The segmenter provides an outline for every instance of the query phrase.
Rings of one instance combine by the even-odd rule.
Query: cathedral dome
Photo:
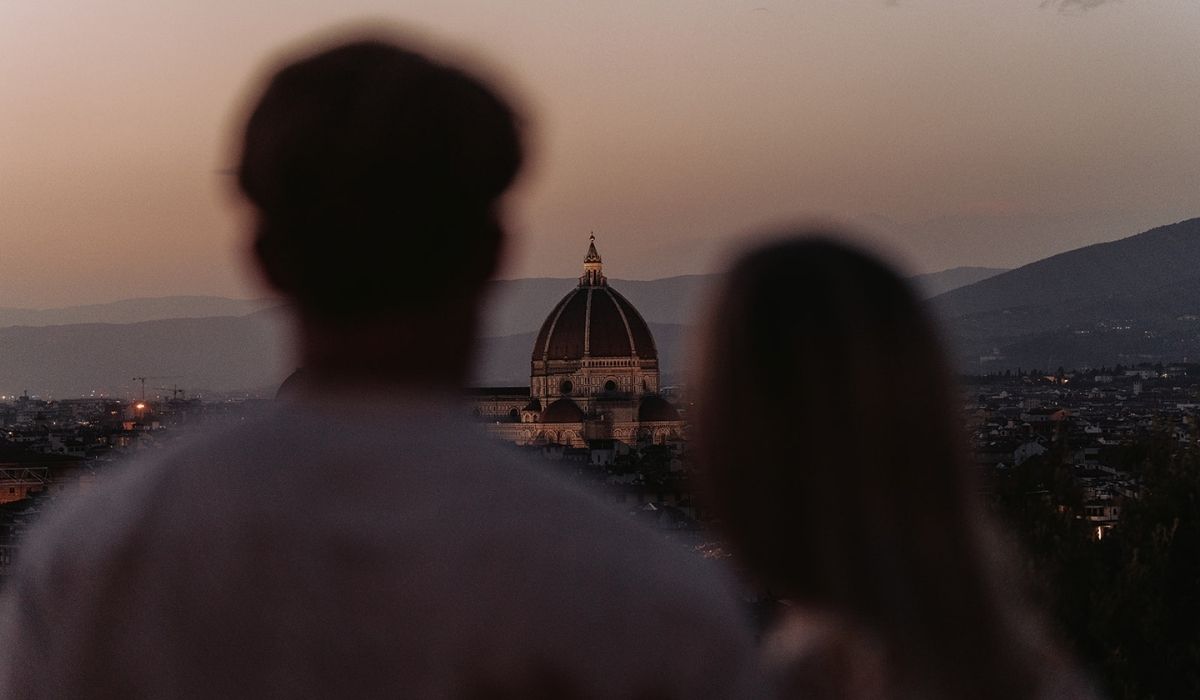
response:
[[[584,358],[622,358],[657,359],[657,351],[649,327],[640,314],[628,300],[607,284],[607,280],[601,273],[601,262],[592,239],[585,262],[583,275],[578,286],[567,294],[552,310],[539,330],[532,354],[533,361],[561,361],[580,360]]]

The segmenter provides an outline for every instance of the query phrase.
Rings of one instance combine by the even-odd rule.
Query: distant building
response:
[[[1070,412],[1064,408],[1054,407],[1045,407],[1043,408],[1037,408],[1022,412],[1020,416],[1021,420],[1034,425],[1049,423],[1057,423],[1067,420],[1070,416]]]
[[[9,443],[0,443],[0,504],[23,500],[35,493],[55,489],[60,485],[72,483],[81,477],[83,458],[64,454],[47,454],[34,451]]]
[[[554,305],[537,335],[531,355],[530,387],[499,387],[472,390],[475,416],[487,422],[490,433],[519,445],[556,444],[581,448],[593,440],[616,440],[629,444],[668,444],[682,439],[682,419],[673,405],[660,395],[659,355],[649,326],[631,303],[607,282],[593,235],[584,262],[579,284]]]

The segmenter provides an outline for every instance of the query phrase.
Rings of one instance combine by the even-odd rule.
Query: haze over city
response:
[[[645,279],[716,270],[727,245],[761,224],[817,216],[855,222],[913,273],[964,265],[1008,267],[1193,216],[1200,177],[1200,99],[1194,41],[1200,26],[1200,4],[1183,0],[1159,2],[795,1],[608,3],[370,2],[42,3],[0,2],[0,238],[0,306],[44,307],[141,296],[206,293],[247,298],[264,294],[244,261],[244,228],[228,173],[245,98],[275,50],[336,25],[370,20],[420,34],[481,61],[520,98],[534,144],[533,164],[511,203],[516,235],[502,277],[573,276],[589,230],[604,241],[605,261],[624,278]]]

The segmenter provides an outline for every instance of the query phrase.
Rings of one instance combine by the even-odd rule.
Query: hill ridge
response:
[[[980,281],[938,295],[931,300],[943,316],[953,317],[1012,306],[1044,303],[1045,295],[1054,291],[1048,287],[1063,289],[1075,285],[1074,293],[1058,295],[1060,300],[1074,300],[1110,293],[1111,285],[1119,281],[1132,282],[1142,272],[1154,272],[1156,277],[1170,275],[1169,279],[1179,279],[1195,268],[1196,261],[1200,261],[1200,216],[1161,226],[1125,238],[1090,245],[1059,253]],[[1154,260],[1144,261],[1123,253],[1149,245],[1162,249]],[[1036,279],[1048,270],[1054,279],[1050,285]],[[1137,264],[1136,270],[1122,268],[1121,262]],[[1135,285],[1134,291],[1144,290],[1144,283]]]

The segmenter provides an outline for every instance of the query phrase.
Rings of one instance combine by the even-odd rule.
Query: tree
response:
[[[1142,485],[1140,499],[1125,499],[1120,524],[1099,542],[1083,515],[1082,488],[1072,468],[1051,451],[993,477],[996,510],[1023,547],[1025,574],[1035,585],[1036,597],[1050,610],[1074,652],[1094,671],[1112,698],[1167,698],[1200,697],[1200,538],[1200,455],[1194,447],[1181,447],[1170,438],[1168,427],[1159,422],[1151,436],[1106,452],[1116,465],[1138,474]]]

